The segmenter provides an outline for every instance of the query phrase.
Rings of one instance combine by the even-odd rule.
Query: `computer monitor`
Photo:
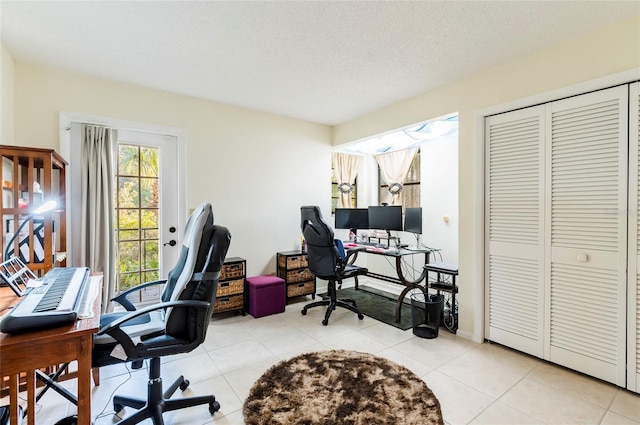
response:
[[[414,248],[420,249],[420,236],[422,233],[422,207],[417,207],[415,208],[406,208],[405,212],[404,231],[406,232],[413,233],[416,239],[416,244]]]
[[[422,207],[412,208],[407,207],[405,210],[404,231],[416,234],[422,234]]]
[[[335,229],[350,229],[355,235],[359,229],[369,229],[368,218],[368,208],[335,208]]]
[[[368,220],[370,229],[375,229],[386,230],[390,239],[390,231],[393,230],[399,231],[403,230],[402,221],[402,206],[369,206],[368,211]]]

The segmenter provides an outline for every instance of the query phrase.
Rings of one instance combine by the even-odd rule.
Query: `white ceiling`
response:
[[[338,124],[489,68],[501,62],[548,47],[565,40],[640,14],[640,1],[386,1],[5,1],[0,2],[1,41],[15,60],[168,91],[331,125]]]

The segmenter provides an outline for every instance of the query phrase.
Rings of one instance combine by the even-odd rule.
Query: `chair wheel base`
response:
[[[211,415],[212,415],[220,409],[220,404],[216,401],[215,401],[209,404],[209,410]]]
[[[328,321],[327,319],[323,319],[322,322],[323,325],[326,326],[328,325]]]

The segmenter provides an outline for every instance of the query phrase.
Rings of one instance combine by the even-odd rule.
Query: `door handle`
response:
[[[178,243],[174,240],[170,240],[169,242],[163,244],[164,246],[168,245],[172,246],[172,247],[176,245]]]

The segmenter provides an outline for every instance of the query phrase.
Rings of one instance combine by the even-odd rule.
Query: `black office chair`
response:
[[[184,391],[190,383],[182,375],[163,393],[160,364],[162,356],[190,352],[201,344],[205,339],[215,300],[219,276],[231,239],[228,229],[222,226],[214,226],[211,204],[203,203],[191,214],[185,230],[185,240],[179,261],[166,280],[161,302],[135,311],[106,315],[101,318],[101,327],[96,335],[93,356],[93,366],[97,367],[126,362],[139,362],[150,359],[147,399],[119,396],[113,396],[114,411],[119,412],[125,405],[141,410],[117,423],[123,425],[135,424],[150,417],[155,425],[163,424],[162,412],[208,403],[211,415],[221,407],[213,395],[176,399],[169,399],[178,388]],[[122,354],[114,354],[114,350],[118,345]]]
[[[333,230],[324,220],[319,207],[315,206],[302,206],[301,211],[301,228],[307,247],[307,256],[309,269],[318,279],[328,280],[328,299],[313,302],[304,306],[301,314],[306,315],[308,309],[317,306],[328,306],[322,325],[326,326],[333,310],[338,306],[345,308],[357,314],[361,321],[364,316],[357,308],[354,299],[337,299],[337,285],[342,285],[342,280],[353,277],[357,280],[357,276],[366,274],[368,270],[366,268],[348,264],[346,256],[342,255],[336,243]]]

